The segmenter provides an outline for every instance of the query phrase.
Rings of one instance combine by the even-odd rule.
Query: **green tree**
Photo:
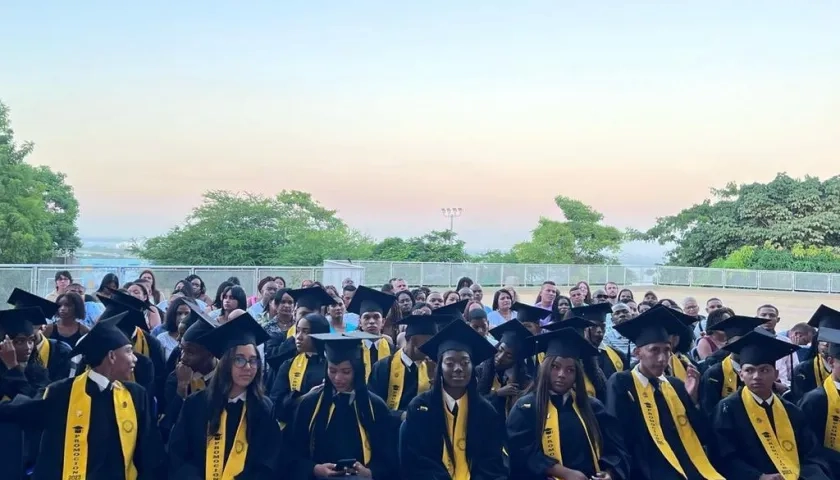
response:
[[[520,263],[542,263],[575,264],[590,263],[594,264],[613,263],[624,239],[624,234],[615,227],[602,225],[603,215],[580,201],[563,196],[557,196],[554,201],[565,217],[565,221],[557,221],[541,217],[529,240],[515,244],[511,252]]]
[[[71,254],[81,245],[76,225],[78,214],[78,204],[71,187],[67,185],[63,174],[54,172],[46,167],[34,167],[24,162],[35,146],[30,142],[16,144],[7,106],[0,102],[0,263],[37,263],[47,261],[56,254]]]
[[[443,231],[432,231],[421,236],[404,239],[396,237],[389,237],[378,243],[372,248],[371,257],[376,260],[399,261],[444,262],[463,262],[470,259],[465,250],[465,242],[457,238],[457,234],[448,230]]]
[[[284,191],[271,198],[259,195],[221,191],[211,191],[204,194],[204,202],[189,215],[184,225],[176,227],[164,235],[150,239],[133,250],[142,257],[162,264],[233,265],[318,265],[328,258],[342,259],[369,258],[372,245],[371,241],[349,227],[337,216],[336,211],[324,208],[308,193],[297,191]]]
[[[821,182],[818,178],[793,179],[784,173],[778,173],[774,180],[766,184],[756,183],[741,185],[729,183],[724,189],[712,189],[713,197],[669,217],[659,218],[655,226],[638,237],[650,241],[657,241],[661,244],[675,243],[676,247],[668,253],[670,264],[696,266],[709,266],[715,259],[724,258],[744,246],[760,246],[766,243],[772,247],[790,250],[797,246],[810,247],[840,247],[840,175]]]

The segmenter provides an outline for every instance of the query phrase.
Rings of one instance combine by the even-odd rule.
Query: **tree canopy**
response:
[[[821,181],[813,176],[795,180],[784,173],[779,173],[774,180],[766,184],[756,183],[740,185],[729,183],[722,189],[712,189],[713,197],[671,216],[657,219],[655,226],[639,237],[662,244],[676,243],[676,247],[669,253],[669,262],[677,265],[708,266],[717,259],[722,259],[745,246],[768,246],[773,249],[840,247],[840,175]]]
[[[0,183],[0,263],[38,263],[47,261],[52,257],[59,254],[70,255],[81,245],[76,225],[78,214],[78,203],[70,186],[65,183],[65,176],[44,166],[34,167],[26,163],[26,158],[33,152],[34,144],[28,141],[18,145],[15,141],[8,108],[0,101]]]
[[[465,242],[457,238],[456,234],[448,229],[444,231],[433,231],[421,236],[404,239],[396,237],[390,237],[383,240],[374,246],[371,253],[372,258],[378,260],[401,261],[446,262],[464,262],[469,260],[465,247]]]

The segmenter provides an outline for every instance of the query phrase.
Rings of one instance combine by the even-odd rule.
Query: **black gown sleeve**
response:
[[[439,427],[442,423],[441,419],[433,418],[426,402],[427,395],[423,394],[413,399],[407,410],[407,416],[400,429],[399,438],[399,456],[401,475],[402,480],[452,480],[442,461],[443,441]]]
[[[740,479],[757,479],[766,472],[761,472],[743,460],[744,452],[738,441],[740,434],[735,415],[737,411],[732,404],[734,400],[741,400],[732,398],[720,402],[716,408],[713,420],[713,428],[717,445],[716,450],[720,461],[715,466],[725,478]]]
[[[184,402],[184,399],[179,396],[177,392],[177,377],[173,371],[167,378],[164,388],[165,407],[159,422],[160,429],[164,439],[168,438],[169,431],[173,428],[174,424],[177,420]]]
[[[628,450],[625,445],[620,429],[618,420],[612,415],[607,412],[606,408],[601,402],[596,399],[592,399],[590,403],[594,414],[598,422],[602,440],[602,444],[601,455],[599,461],[599,465],[602,470],[608,470],[614,473],[613,477],[617,480],[623,479],[629,480],[631,458]]]
[[[814,385],[816,381],[813,370],[813,365],[814,359],[798,364],[794,369],[791,380],[790,397],[791,400],[801,400],[810,390],[814,389]]]
[[[723,387],[722,370],[719,368],[713,367],[708,369],[702,374],[699,387],[699,400],[701,409],[706,415],[711,416],[714,414],[717,404],[721,401],[721,392]]]
[[[470,413],[471,420],[480,422],[478,430],[482,433],[478,439],[468,437],[468,442],[473,445],[478,444],[477,454],[471,459],[470,474],[471,480],[509,480],[509,471],[505,463],[503,451],[506,439],[505,418],[504,414],[497,414],[495,407],[485,400],[481,400],[474,405],[481,413],[475,416]],[[468,435],[470,429],[468,425]]]
[[[822,442],[817,440],[817,438],[812,430],[808,425],[805,417],[800,409],[794,405],[786,402],[785,407],[790,421],[794,431],[797,444],[797,448],[800,460],[800,480],[831,480],[827,473],[831,472],[828,464],[821,454],[821,450]]]
[[[379,450],[372,455],[370,464],[366,466],[371,470],[373,479],[384,478],[382,479],[398,478],[398,455],[393,427],[392,414],[388,407],[382,399],[372,394],[370,398],[373,409],[375,421],[375,432],[369,432],[373,435],[377,435],[378,441],[372,444],[377,446]]]
[[[181,480],[203,480],[203,468],[196,467],[196,462],[204,462],[204,451],[197,451],[193,447],[195,438],[206,438],[206,425],[204,401],[204,395],[193,395],[184,402],[184,408],[180,412],[170,432],[168,447],[168,464],[169,478]],[[196,429],[200,429],[201,436],[196,437]]]
[[[269,398],[264,398],[262,403],[250,416],[249,425],[254,422],[257,426],[253,431],[254,438],[249,438],[249,450],[246,460],[245,470],[238,476],[237,480],[285,479],[288,472],[288,453],[281,448],[282,442],[282,433],[276,421],[273,417],[273,406]]]
[[[166,367],[166,359],[164,354],[165,350],[158,339],[147,333],[146,337],[149,347],[149,357],[153,366],[153,387],[149,391],[150,395],[161,400],[163,399],[163,387],[167,376]]]
[[[316,464],[312,457],[310,450],[310,435],[309,424],[318,398],[318,394],[311,394],[303,397],[295,410],[292,423],[285,428],[284,435],[285,451],[289,453],[293,459],[290,479],[297,480],[309,480],[313,475],[313,470]]]
[[[7,397],[11,399],[20,394],[30,397],[34,397],[38,389],[29,379],[25,370],[20,366],[10,369],[6,369],[5,365],[0,364],[0,398]]]
[[[293,359],[284,362],[280,367],[274,380],[271,392],[269,396],[274,405],[275,418],[279,421],[289,425],[292,421],[296,406],[296,400],[301,396],[301,392],[292,391],[289,380],[289,373]]]
[[[815,434],[819,444],[819,450],[821,457],[830,465],[830,471],[836,472],[840,472],[840,453],[823,445],[819,440],[824,438],[826,427],[827,429],[828,401],[824,389],[821,388],[807,393],[799,405],[804,417],[808,423],[812,432]]]
[[[138,386],[129,384],[125,387],[129,389],[136,407],[138,430],[138,435],[134,455],[134,463],[138,473],[138,480],[155,480],[165,476],[165,454],[163,445],[153,412],[151,398],[148,392]]]
[[[534,403],[535,399],[534,395],[530,394],[519,399],[509,414],[506,422],[507,440],[507,451],[510,457],[511,469],[515,471],[523,467],[530,476],[543,478],[547,477],[546,471],[559,462],[543,453],[542,446],[538,443],[535,430],[537,425]]]

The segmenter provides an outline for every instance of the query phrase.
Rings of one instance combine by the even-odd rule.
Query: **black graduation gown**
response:
[[[626,371],[629,367],[629,362],[625,353],[619,351],[608,346],[604,348],[609,348],[619,356],[621,360],[622,366],[621,370],[617,370],[609,356],[605,350],[599,349],[599,354],[597,360],[598,365],[604,373],[605,376],[608,380],[612,375],[618,371]]]
[[[513,406],[517,399],[498,396],[493,389],[494,380],[498,380],[500,387],[508,384],[509,380],[505,374],[498,372],[495,366],[494,359],[490,358],[482,363],[476,370],[477,380],[477,390],[485,399],[489,401],[499,415],[503,417],[507,417],[507,405]],[[530,379],[526,379],[524,384],[518,386],[523,389],[530,383]],[[526,371],[523,368],[522,372]]]
[[[517,480],[545,480],[547,476],[545,471],[559,462],[544,454],[541,442],[537,442],[535,429],[537,424],[535,393],[529,393],[518,400],[507,418],[507,450],[510,457],[511,471],[516,473]],[[595,475],[594,463],[583,425],[575,412],[570,397],[564,404],[563,397],[558,395],[550,397],[559,414],[561,453],[564,467],[582,472],[588,478]],[[590,398],[590,404],[598,422],[603,444],[599,466],[602,471],[612,471],[614,480],[628,480],[630,459],[614,417],[608,414],[603,404],[596,399]]]
[[[607,383],[607,411],[617,419],[622,429],[622,436],[632,458],[631,472],[628,478],[635,480],[686,480],[668,462],[656,446],[649,433],[643,418],[631,371],[615,373]],[[697,472],[679,438],[678,432],[663,396],[655,394],[662,432],[674,452],[689,480],[703,480],[702,476]],[[695,406],[682,381],[673,377],[666,377],[675,390],[683,404],[689,421],[703,446],[709,446],[712,434],[707,417]],[[709,455],[710,460],[714,463],[714,457]]]
[[[432,389],[417,396],[409,404],[406,420],[401,426],[399,439],[401,478],[405,480],[452,480],[442,461],[444,446],[445,419],[441,417],[445,414],[441,390]],[[469,418],[473,420],[467,427],[467,444],[472,453],[470,468],[470,480],[508,480],[508,472],[502,450],[504,446],[506,434],[503,416],[496,414],[495,408],[485,399],[475,392],[476,398],[470,400]]]
[[[789,399],[792,401],[800,401],[809,392],[822,386],[822,383],[817,380],[814,370],[814,365],[815,359],[812,358],[802,363],[799,363],[794,369],[791,384],[791,390]],[[830,376],[830,373],[826,372],[826,376]]]
[[[65,430],[71,389],[74,379],[63,379],[50,385],[47,398],[35,400],[18,405],[0,404],[0,422],[14,421],[20,425],[36,428],[43,428],[42,440],[32,480],[58,480],[62,478]],[[125,478],[123,458],[113,404],[113,392],[111,388],[101,392],[93,380],[87,380],[86,391],[91,397],[91,415],[88,436],[88,453],[87,480],[117,480]],[[164,464],[163,446],[152,414],[150,397],[140,385],[129,382],[124,384],[131,395],[137,415],[137,438],[133,461],[138,473],[138,480],[156,480],[164,477],[161,468]]]
[[[766,453],[749,419],[741,397],[741,390],[721,401],[715,411],[713,423],[720,460],[719,470],[726,478],[739,479],[758,479],[761,475],[778,473],[770,458]],[[811,430],[801,410],[793,404],[776,396],[774,402],[781,401],[785,408],[793,428],[800,460],[800,480],[830,480],[828,466],[821,457],[820,444]]]
[[[350,395],[339,395],[335,396],[333,415],[326,429],[325,438],[318,442],[314,452],[310,451],[312,437],[309,428],[322,389],[319,389],[302,397],[295,414],[293,423],[286,439],[289,450],[295,458],[294,474],[291,478],[295,480],[308,480],[315,478],[312,473],[315,465],[325,463],[336,463],[340,460],[351,459],[364,463],[363,449],[354,407],[348,400]],[[397,478],[398,465],[396,444],[392,426],[391,413],[383,400],[374,394],[369,393],[374,419],[374,431],[366,431],[371,450],[370,459],[366,467],[372,471],[373,480]]]
[[[373,366],[368,381],[368,390],[383,399],[387,399],[389,394],[391,367],[392,360],[402,362],[401,358],[394,359],[394,356],[401,357],[402,350],[397,350],[397,352],[391,356],[378,360]],[[408,406],[410,402],[418,393],[418,380],[419,376],[417,363],[415,362],[412,369],[404,365],[403,388],[397,409],[391,413],[396,422],[395,427],[398,428],[403,413]]]
[[[46,341],[50,342],[50,354],[47,366],[50,380],[55,381],[69,377],[71,367],[70,358],[70,354],[72,350],[71,346],[58,340],[45,338]]]
[[[185,401],[177,420],[171,432],[168,451],[169,460],[168,464],[169,478],[181,480],[204,480],[206,476],[205,468],[206,464],[207,432],[209,420],[211,414],[207,396],[208,392],[205,390],[189,396]],[[242,480],[280,479],[287,478],[280,464],[282,435],[276,422],[273,418],[271,401],[267,398],[259,399],[248,399],[247,422],[248,450],[243,471],[236,478]],[[225,459],[227,459],[232,449],[244,403],[240,401],[226,404],[227,416],[225,442]]]
[[[289,380],[289,374],[294,357],[284,361],[278,370],[271,389],[270,398],[275,406],[274,413],[277,420],[286,424],[291,424],[299,399],[313,388],[323,383],[326,375],[326,362],[323,355],[311,355],[308,361],[301,384],[300,391],[292,391]]]
[[[698,393],[701,410],[710,418],[712,417],[718,404],[722,399],[722,390],[724,383],[723,363],[716,363],[705,371],[702,375]],[[744,385],[739,376],[736,376],[737,382],[737,387],[742,387]]]
[[[0,361],[0,399],[8,397],[9,401],[19,394],[29,397],[34,397],[49,384],[49,375],[47,369],[30,360],[24,369],[19,366],[10,370],[6,368],[5,364]]]
[[[804,415],[805,419],[811,427],[811,431],[815,434],[818,445],[817,449],[825,462],[830,466],[829,472],[834,472],[834,478],[840,478],[840,453],[824,446],[825,430],[827,428],[828,414],[828,400],[824,386],[807,393],[800,403],[799,407]]]
[[[730,353],[728,350],[721,349],[709,355],[702,361],[697,365],[698,369],[700,373],[704,373],[708,369],[717,364],[723,361]]]
[[[162,408],[163,396],[163,388],[167,376],[166,369],[166,359],[164,354],[165,350],[158,339],[153,336],[148,332],[144,332],[145,337],[149,348],[149,353],[148,357],[153,365],[153,389],[149,391],[153,397],[157,398]],[[142,356],[138,354],[137,357]]]
[[[154,391],[155,370],[152,362],[149,358],[142,355],[136,354],[136,360],[134,372],[135,383],[143,387],[152,399],[153,405],[157,411],[157,405],[154,396],[150,393]],[[88,366],[84,357],[81,362],[77,367],[74,376],[80,375],[84,373]]]
[[[264,386],[266,392],[271,392],[274,387],[274,382],[281,366],[287,359],[292,358],[297,355],[296,347],[294,342],[294,338],[285,339],[278,336],[270,338],[264,345],[264,352],[266,367],[263,380]]]
[[[16,480],[24,479],[24,438],[22,429],[18,424],[0,422],[0,465],[2,465],[3,479]]]
[[[171,372],[168,377],[164,389],[165,400],[163,409],[157,409],[160,415],[159,424],[164,441],[168,440],[168,435],[178,418],[185,400],[178,395],[177,390],[178,381],[175,372]],[[188,389],[188,396],[198,391],[192,391],[192,385]]]

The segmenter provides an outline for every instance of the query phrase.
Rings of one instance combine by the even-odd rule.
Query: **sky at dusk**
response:
[[[840,3],[763,1],[649,2],[466,1],[387,2],[383,1],[231,2],[186,0],[177,2],[5,2],[0,8],[0,99],[10,107],[16,138],[37,144],[30,161],[65,173],[81,204],[80,234],[91,236],[149,236],[162,233],[180,222],[210,188],[273,194],[287,188],[308,191],[352,225],[374,237],[414,235],[448,226],[440,207],[459,206],[465,210],[455,227],[471,249],[504,248],[527,237],[540,215],[561,218],[552,198],[560,193],[593,205],[613,226],[643,228],[704,198],[727,182],[770,181],[778,171],[824,178],[840,173]]]

